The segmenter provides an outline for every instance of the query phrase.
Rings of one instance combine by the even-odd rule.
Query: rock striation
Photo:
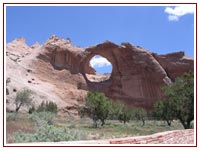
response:
[[[117,45],[109,41],[93,46],[82,48],[73,45],[70,40],[61,39],[54,35],[53,34],[42,46],[37,43],[30,47],[23,45],[25,51],[18,50],[19,42],[25,43],[25,39],[15,40],[12,42],[7,44],[7,51],[11,58],[11,54],[18,52],[21,53],[27,52],[30,54],[21,60],[24,66],[22,67],[33,69],[33,74],[40,82],[47,82],[52,85],[54,90],[50,90],[55,96],[59,97],[59,100],[65,103],[60,103],[61,111],[65,112],[73,109],[77,109],[80,104],[80,99],[83,99],[88,90],[103,92],[115,101],[121,101],[130,105],[143,107],[147,109],[151,109],[155,102],[163,97],[163,93],[160,89],[161,86],[172,82],[179,76],[186,72],[194,71],[194,62],[193,58],[184,56],[184,52],[179,52],[163,55],[159,55],[148,51],[138,46],[134,46],[129,43],[124,43],[121,45]],[[111,62],[113,69],[109,79],[99,82],[91,82],[86,75],[87,74],[95,75],[95,70],[90,66],[89,62],[94,55],[101,55]],[[24,59],[25,63],[23,63]]]
[[[60,40],[55,37],[44,44],[46,51],[39,56],[40,58],[48,57],[48,59],[43,59],[50,62],[57,69],[66,69],[70,70],[74,74],[81,73],[86,81],[88,89],[94,91],[104,92],[108,96],[115,100],[120,100],[134,106],[141,106],[147,108],[151,108],[157,99],[161,99],[163,95],[160,89],[161,85],[168,84],[176,79],[175,78],[183,74],[184,72],[193,71],[194,62],[192,58],[185,57],[183,52],[179,52],[170,54],[162,55],[158,55],[150,52],[138,46],[134,46],[129,43],[125,43],[119,46],[109,41],[93,46],[86,48],[79,48],[71,45],[65,41]],[[112,73],[110,79],[103,82],[96,83],[91,81],[87,79],[86,73],[91,73],[91,68],[89,62],[94,55],[100,55],[108,59],[111,63],[113,68]],[[41,55],[44,57],[40,57]]]

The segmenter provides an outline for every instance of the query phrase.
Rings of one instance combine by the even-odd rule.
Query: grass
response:
[[[21,114],[19,113],[16,118],[14,118],[15,114],[16,113],[7,113],[6,120],[6,131],[7,137],[6,139],[7,143],[13,143],[14,139],[13,138],[15,132],[20,132],[20,131],[22,132],[29,133],[33,133],[37,130],[35,129],[36,123],[34,121],[30,120],[27,114]]]
[[[183,129],[183,128],[179,121],[174,121],[170,127],[163,121],[150,120],[146,120],[144,126],[142,126],[142,122],[134,120],[133,120],[126,124],[120,123],[119,121],[115,120],[106,120],[106,124],[102,127],[96,128],[93,127],[93,123],[91,119],[87,118],[76,118],[68,116],[68,117],[57,116],[53,121],[53,125],[56,127],[67,127],[72,130],[76,129],[77,130],[81,132],[87,133],[87,137],[79,140],[90,140],[103,139],[118,138],[135,136],[146,135],[165,131]],[[15,120],[11,116],[14,114],[7,113],[6,129],[7,139],[7,143],[13,143],[14,141],[13,137],[14,133],[18,132],[31,133],[35,133],[37,129],[37,123],[30,119],[30,118],[29,114],[20,114],[20,112]]]

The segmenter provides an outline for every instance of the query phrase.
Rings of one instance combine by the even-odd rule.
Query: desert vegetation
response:
[[[22,106],[27,105],[31,105],[32,97],[31,98],[32,92],[32,91],[28,89],[25,88],[20,91],[18,92],[17,93],[15,101],[16,109],[16,114]]]
[[[7,143],[11,143],[15,142],[19,143],[24,142],[55,142],[62,141],[85,140],[126,137],[151,134],[162,131],[193,128],[194,110],[194,77],[193,73],[188,73],[176,79],[176,81],[161,88],[163,89],[165,95],[165,99],[159,101],[154,105],[154,109],[148,115],[145,109],[138,107],[129,107],[122,103],[114,102],[102,93],[94,92],[88,92],[87,96],[84,101],[85,103],[84,107],[81,107],[79,112],[80,118],[76,118],[68,115],[66,116],[61,116],[57,114],[58,109],[56,103],[47,101],[43,101],[37,108],[32,104],[32,92],[28,89],[23,89],[17,92],[15,101],[16,103],[16,112],[7,112],[6,120],[7,126],[6,128],[7,132]],[[30,105],[31,106],[28,113],[20,113],[19,111],[21,107],[26,105]]]
[[[124,123],[125,124],[131,120],[142,120],[143,124],[144,125],[147,114],[145,110],[143,108],[129,107],[124,104],[120,103],[114,102],[107,97],[102,93],[94,92],[88,92],[86,99],[85,107],[81,108],[79,113],[81,117],[82,116],[86,116],[92,119],[94,124],[94,127],[97,128],[98,126],[98,120],[100,123],[102,127],[104,125],[106,120],[110,119],[111,120],[119,120],[119,121]]]
[[[161,119],[166,121],[168,123],[169,127],[173,121],[173,120],[178,119],[186,130],[192,127],[192,125],[191,124],[194,118],[194,77],[193,73],[187,73],[182,76],[183,77],[178,77],[175,82],[167,86],[161,87],[164,92],[166,97],[164,100],[160,101],[157,102],[154,107],[154,115],[157,119]]]
[[[38,142],[53,142],[64,141],[93,140],[104,139],[117,138],[138,136],[143,135],[147,135],[159,132],[171,130],[178,130],[184,128],[178,120],[174,120],[172,125],[168,126],[166,122],[162,120],[146,119],[145,121],[145,125],[143,126],[141,121],[135,120],[131,120],[125,124],[120,122],[116,120],[107,119],[103,126],[99,125],[98,128],[94,127],[92,119],[86,117],[79,118],[75,118],[71,116],[65,116],[65,117],[57,115],[47,112],[36,112],[32,114],[25,114],[19,113],[16,120],[13,120],[12,117],[13,113],[7,113],[7,143],[11,143],[15,142],[15,143]]]

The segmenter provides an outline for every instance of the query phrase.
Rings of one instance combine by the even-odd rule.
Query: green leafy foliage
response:
[[[124,105],[120,103],[115,102],[117,103],[112,103],[112,107],[110,113],[109,119],[114,120],[120,119],[119,118],[119,116],[122,110],[122,107],[124,107]]]
[[[163,101],[159,101],[154,105],[154,109],[153,114],[156,118],[156,119],[161,120],[165,120],[170,127],[171,125],[171,124],[176,117],[175,111],[172,110],[174,106],[172,105],[174,105],[171,101],[167,100]]]
[[[53,113],[57,113],[57,104],[53,102],[46,101],[45,103],[44,101],[38,106],[37,111],[37,112],[48,111]]]
[[[63,127],[59,127],[47,125],[46,125],[39,128],[38,129],[36,133],[28,133],[16,132],[14,135],[14,142],[18,143],[35,142],[52,142],[67,141],[71,141],[75,140],[86,139],[86,133],[82,131],[73,129],[69,129],[69,128],[65,126]]]
[[[145,120],[147,116],[147,113],[145,109],[138,107],[128,107],[124,105],[118,105],[120,106],[120,110],[118,114],[118,119],[119,121],[124,123],[125,124],[131,120],[135,119],[136,120],[141,120],[143,124],[141,125],[145,125]]]
[[[50,112],[46,111],[41,111],[43,112],[33,112],[30,116],[31,119],[35,121],[36,121],[38,127],[41,127],[47,125],[53,125],[53,120],[55,117],[55,113]]]
[[[175,82],[167,86],[165,86],[161,89],[164,91],[166,98],[164,101],[157,102],[154,107],[154,113],[157,118],[166,120],[168,123],[168,125],[170,125],[173,119],[179,119],[185,129],[191,128],[191,123],[194,118],[194,77],[193,73],[187,73],[182,76],[177,78]]]
[[[142,120],[144,126],[145,122],[145,118],[147,115],[146,111],[142,108],[135,108],[128,107],[123,104],[119,103],[112,103],[110,99],[107,98],[104,94],[96,92],[88,92],[88,95],[87,95],[85,107],[81,108],[79,112],[79,114],[82,118],[85,115],[89,116],[93,120],[95,128],[96,127],[98,127],[98,122],[100,121],[102,127],[105,123],[105,120],[108,119],[116,120],[117,119],[125,124],[131,120],[133,119]]]
[[[111,100],[108,99],[103,93],[93,92],[88,92],[86,99],[86,103],[84,108],[81,109],[80,114],[82,115],[86,115],[91,118],[92,118],[95,127],[98,127],[98,121],[100,121],[102,127],[105,123],[105,120],[108,118],[112,108],[112,104]]]
[[[119,121],[124,123],[124,125],[127,121],[128,123],[132,118],[133,114],[131,109],[124,108],[119,115],[118,118]]]
[[[15,132],[14,137],[14,142],[18,143],[35,142],[51,142],[68,141],[84,139],[86,139],[87,135],[84,131],[82,131],[75,129],[70,129],[66,126],[55,126],[53,122],[56,115],[55,113],[48,111],[42,111],[38,112],[34,111],[29,117],[37,123],[37,130],[35,133],[31,133]]]
[[[21,107],[22,106],[27,105],[27,106],[31,104],[32,99],[31,95],[32,97],[32,91],[26,88],[22,89],[21,91],[17,92],[16,99],[15,97],[16,112],[18,112]]]
[[[146,110],[140,107],[136,107],[138,108],[134,108],[134,118],[137,120],[141,120],[142,122],[142,126],[146,125],[145,124],[145,118],[147,117],[147,113]]]

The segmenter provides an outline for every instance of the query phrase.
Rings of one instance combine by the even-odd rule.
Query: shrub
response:
[[[100,121],[102,127],[105,123],[105,120],[108,118],[112,108],[112,104],[111,100],[106,97],[103,93],[93,92],[88,92],[86,99],[86,102],[85,107],[80,110],[80,114],[83,116],[86,115],[91,118],[92,118],[93,122],[94,122],[94,126],[97,127],[98,125],[98,121]]]
[[[30,108],[29,109],[28,113],[31,114],[34,112],[35,112],[35,107],[33,106]]]
[[[117,120],[118,119],[121,112],[121,110],[123,106],[122,104],[118,103],[113,103],[112,105],[111,112],[109,117],[111,117],[108,119]]]
[[[38,106],[37,111],[37,112],[48,111],[53,113],[57,113],[57,104],[53,102],[46,101],[45,103],[44,101]]]
[[[124,123],[125,125],[127,121],[128,123],[133,117],[133,110],[130,108],[124,106],[126,105],[121,105],[121,110],[119,114],[118,119],[119,121]]]
[[[16,119],[16,113],[14,112],[6,112],[6,119],[7,121],[11,121]]]
[[[128,122],[133,119],[140,120],[144,123],[142,125],[146,124],[145,123],[145,118],[147,117],[147,113],[145,109],[138,107],[128,107],[123,104],[118,103],[114,103],[116,104],[113,104],[112,109],[112,119],[116,119],[116,117],[119,121],[124,123],[125,125],[127,121]]]
[[[46,111],[52,112],[53,113],[57,113],[57,104],[53,102],[48,102],[47,100],[46,105]]]
[[[73,129],[69,129],[69,128],[65,126],[66,127],[58,127],[46,125],[47,126],[39,127],[36,133],[28,133],[16,132],[14,135],[14,142],[20,143],[33,142],[54,142],[65,141],[82,140],[86,140],[87,135],[85,132],[78,130]]]
[[[42,112],[45,111],[45,107],[44,100],[38,107],[36,111],[38,112]]]
[[[53,125],[53,120],[55,117],[55,113],[43,111],[41,112],[33,112],[30,116],[31,119],[35,121],[36,121],[38,127],[44,126],[47,125]]]
[[[140,107],[136,107],[135,109],[134,107],[134,118],[137,120],[141,120],[142,122],[142,126],[146,125],[145,124],[145,118],[147,117],[147,113],[145,109]]]
[[[26,105],[30,105],[32,100],[31,94],[32,96],[32,91],[28,89],[24,88],[24,89],[18,92],[17,91],[17,95],[15,99],[16,111],[17,113],[21,107],[22,106]]]
[[[169,85],[162,87],[162,91],[163,90],[166,97],[163,101],[156,103],[154,109],[155,107],[154,113],[161,119],[167,120],[171,121],[167,124],[171,124],[171,122],[174,118],[179,120],[185,129],[192,128],[191,123],[193,121],[194,117],[194,77],[193,73],[187,73],[182,76],[177,78],[176,78],[175,82]]]
[[[165,120],[167,122],[168,126],[171,126],[171,122],[172,123],[175,118],[176,120],[176,115],[174,111],[172,111],[172,108],[173,104],[171,104],[171,101],[166,100],[164,101],[157,101],[154,106],[153,113],[154,117],[159,120]]]

